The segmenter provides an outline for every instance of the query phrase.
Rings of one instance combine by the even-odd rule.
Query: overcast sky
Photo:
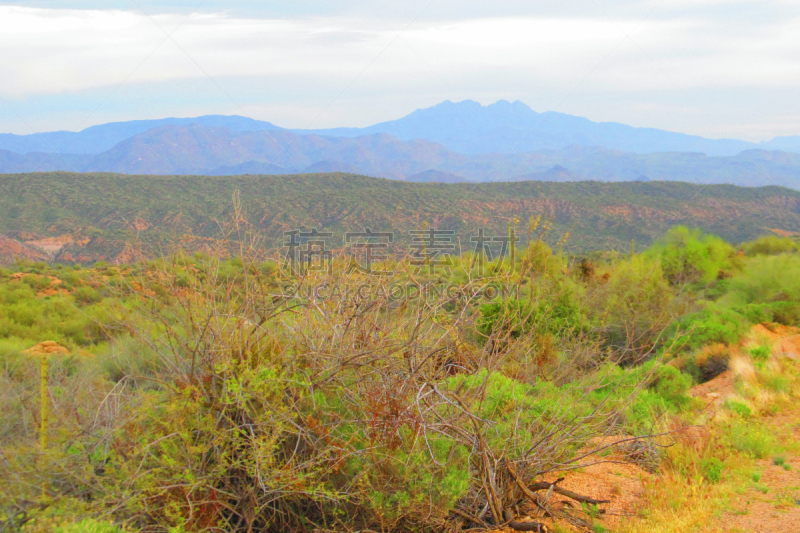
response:
[[[26,134],[34,131],[75,130],[110,121],[210,114],[240,114],[294,128],[361,126],[395,118],[442,101],[472,99],[487,105],[499,99],[521,100],[538,112],[553,110],[601,121],[612,121],[715,137],[732,137],[753,141],[800,133],[800,1],[666,0],[487,1],[483,0],[315,0],[222,2],[217,0],[103,0],[0,2],[0,132]]]

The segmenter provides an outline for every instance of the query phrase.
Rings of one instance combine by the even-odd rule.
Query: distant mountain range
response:
[[[108,172],[169,175],[180,174],[229,175],[340,171],[402,180],[450,182],[467,181],[632,181],[661,180],[747,185],[782,185],[800,190],[800,136],[780,137],[760,144],[731,139],[716,140],[648,128],[639,128],[613,123],[599,123],[560,113],[537,113],[521,102],[502,101],[486,106],[470,101],[455,103],[448,101],[430,108],[416,111],[400,119],[363,128],[342,128],[303,131],[284,129],[270,123],[237,116],[214,116],[123,122],[94,126],[80,132],[51,132],[24,136],[0,134],[0,173],[45,171]]]
[[[511,102],[502,100],[488,106],[472,101],[455,102],[447,101],[430,108],[417,110],[403,118],[363,128],[339,128],[316,131],[312,133],[342,137],[355,137],[367,134],[388,133],[402,140],[423,139],[439,143],[451,150],[467,154],[500,153],[521,153],[565,148],[573,145],[598,147],[642,154],[662,152],[698,152],[713,156],[731,156],[749,149],[800,151],[800,136],[780,137],[764,143],[754,143],[731,139],[712,140],[701,137],[649,128],[638,128],[616,123],[597,123],[584,118],[556,112],[537,113],[521,101]]]

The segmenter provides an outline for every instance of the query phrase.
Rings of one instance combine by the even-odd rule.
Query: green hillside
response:
[[[0,234],[25,242],[57,238],[51,251],[59,260],[88,262],[99,259],[116,260],[130,242],[150,252],[163,251],[178,244],[188,249],[215,246],[224,235],[219,224],[229,219],[234,195],[238,192],[247,221],[262,235],[268,247],[280,247],[285,231],[314,227],[335,233],[330,247],[341,246],[343,233],[369,227],[374,231],[395,231],[395,251],[408,250],[408,231],[426,227],[453,230],[465,249],[471,246],[469,238],[483,227],[495,235],[506,232],[509,224],[516,224],[523,239],[529,219],[539,216],[553,224],[548,237],[553,243],[569,233],[564,250],[577,252],[629,248],[632,240],[643,247],[677,223],[700,228],[737,243],[766,233],[800,232],[800,192],[778,187],[747,188],[725,185],[702,186],[676,182],[574,183],[525,182],[473,184],[408,183],[339,173],[280,176],[176,176],[172,177],[102,174],[40,173],[0,176]]]

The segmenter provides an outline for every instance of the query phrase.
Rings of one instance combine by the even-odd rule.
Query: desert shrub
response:
[[[777,444],[774,436],[765,429],[761,427],[755,426],[744,420],[734,420],[729,427],[727,433],[727,439],[730,446],[736,450],[750,455],[757,459],[764,459],[774,452]]]
[[[732,257],[734,253],[733,248],[719,237],[704,234],[698,230],[691,230],[682,226],[677,226],[668,231],[666,235],[655,243],[647,250],[646,255],[660,260],[664,274],[671,283],[676,284],[699,282],[709,282],[723,275],[733,267]]]
[[[734,413],[744,418],[748,418],[752,415],[752,411],[746,404],[733,400],[729,400],[725,402],[725,407]]]
[[[160,357],[148,344],[127,336],[119,336],[102,346],[102,349],[97,350],[96,359],[98,364],[112,381],[117,382],[128,380],[136,385],[150,388],[158,386],[158,376],[169,362]]]
[[[752,258],[747,264],[742,272],[730,280],[729,294],[725,299],[732,304],[787,302],[800,302],[800,255],[780,255],[778,256],[763,256]]]
[[[660,264],[641,256],[637,256],[632,259],[618,263],[611,272],[606,283],[596,285],[590,288],[589,307],[594,318],[594,325],[600,333],[605,345],[622,354],[621,360],[629,363],[640,362],[644,355],[650,353],[658,341],[660,336],[676,314],[681,314],[683,304],[663,277]]]
[[[753,241],[746,242],[741,245],[741,249],[747,256],[768,255],[776,255],[795,252],[799,249],[796,242],[790,238],[771,235],[760,237]]]
[[[516,339],[522,336],[550,334],[557,334],[574,331],[580,327],[582,317],[579,305],[574,293],[569,286],[565,286],[558,293],[551,295],[545,294],[526,300],[507,298],[480,306],[480,316],[476,330],[486,339],[493,337],[499,339]]]
[[[731,311],[740,315],[744,318],[747,323],[752,324],[757,324],[771,322],[774,320],[774,311],[771,304],[752,303],[750,304],[731,306]]]
[[[679,348],[685,351],[692,351],[711,344],[735,344],[748,330],[751,324],[747,318],[734,310],[717,305],[707,305],[704,309],[686,315],[670,327],[665,338],[665,342],[676,342]]]
[[[699,467],[705,479],[713,483],[718,483],[721,479],[724,465],[722,461],[715,457],[709,457],[701,459]]]
[[[548,245],[540,239],[529,243],[521,258],[521,266],[523,275],[527,274],[535,276],[557,277],[563,274],[565,266],[560,257],[556,256]]]
[[[772,314],[772,320],[777,323],[790,326],[796,326],[800,325],[800,302],[792,301],[781,301],[771,303],[768,307]]]
[[[766,345],[759,345],[759,346],[749,349],[749,352],[754,361],[758,361],[762,362],[767,361],[771,354],[771,350],[770,346]]]
[[[714,378],[728,370],[731,355],[728,346],[720,343],[717,343],[705,346],[701,349],[693,353],[686,367],[688,373],[694,376],[697,382],[704,383]]]
[[[682,373],[675,367],[668,365],[663,365],[656,369],[651,386],[654,392],[676,407],[680,408],[688,404],[690,400],[688,393],[692,383],[692,379],[689,375]]]
[[[80,275],[77,272],[65,270],[59,272],[58,275],[59,278],[62,282],[65,289],[73,288],[79,286],[82,280]]]
[[[584,257],[579,260],[574,269],[576,275],[579,280],[585,283],[591,282],[595,277],[596,266],[592,260]]]
[[[76,301],[80,304],[84,305],[99,302],[101,298],[100,294],[96,290],[89,286],[83,285],[84,286],[77,287],[72,293]]]
[[[28,275],[22,278],[22,282],[31,287],[35,291],[40,291],[47,288],[51,285],[51,280],[47,277],[43,275]]]
[[[624,405],[621,411],[621,422],[625,430],[633,435],[654,431],[656,422],[664,414],[677,412],[690,403],[690,398],[681,392],[688,383],[686,377],[676,376],[672,371],[680,373],[677,369],[667,370],[656,361],[651,361],[643,365],[626,369],[612,363],[598,370],[593,379],[599,380],[588,397],[593,405],[601,405],[605,402],[619,402]]]

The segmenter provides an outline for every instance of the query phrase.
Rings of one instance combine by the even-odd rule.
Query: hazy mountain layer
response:
[[[294,130],[292,133],[341,137],[351,137],[387,133],[403,141],[421,139],[438,143],[453,151],[471,155],[491,153],[519,153],[566,148],[573,145],[602,147],[606,149],[637,153],[680,152],[699,152],[714,156],[731,156],[748,149],[778,150],[800,152],[800,136],[781,137],[759,144],[733,139],[716,140],[650,128],[638,128],[616,123],[596,123],[585,118],[554,112],[537,113],[520,101],[510,103],[502,100],[487,106],[471,101],[455,103],[447,101],[430,108],[417,110],[404,117],[363,128],[337,128],[321,130]],[[0,134],[0,149],[22,154],[37,152],[72,154],[98,154],[135,135],[167,125],[185,126],[195,124],[208,127],[227,128],[236,132],[274,131],[282,129],[270,123],[237,116],[222,116],[212,115],[194,118],[173,118],[112,123],[90,127],[80,132],[52,132],[28,135]]]
[[[411,179],[425,181],[517,181],[521,180],[568,181],[588,180],[617,181],[651,180],[702,183],[728,183],[746,186],[779,185],[800,189],[800,154],[758,150],[748,150],[731,157],[711,157],[698,153],[673,153],[639,154],[575,146],[564,149],[526,153],[468,155],[452,151],[439,144],[423,140],[401,141],[388,134],[375,134],[352,138],[294,134],[285,130],[267,131],[236,131],[193,124],[186,126],[162,126],[131,137],[100,154],[57,154],[0,152],[0,172],[9,173],[44,171],[105,172],[170,175],[177,174],[215,175],[256,174],[275,174],[340,171],[397,179]]]

